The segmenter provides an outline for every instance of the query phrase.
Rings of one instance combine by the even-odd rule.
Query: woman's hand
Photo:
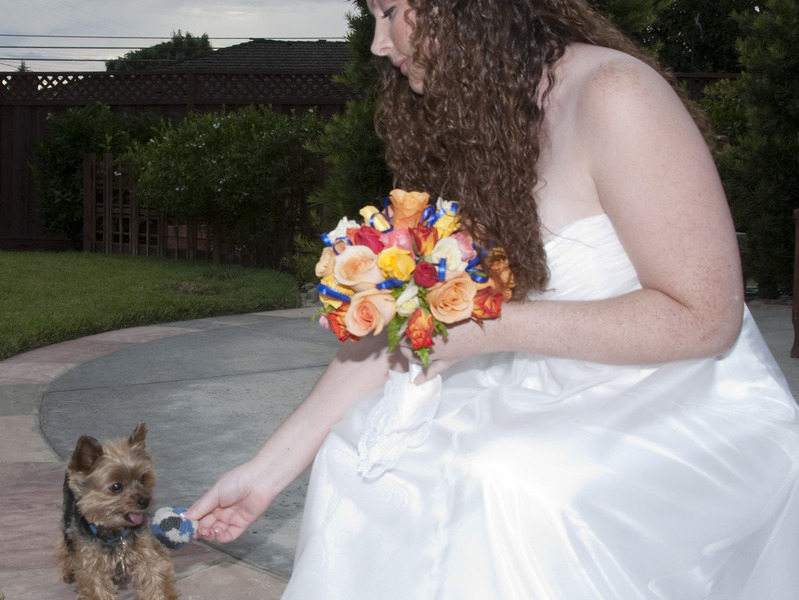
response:
[[[246,463],[224,474],[209,491],[189,508],[186,517],[200,521],[197,536],[201,539],[226,543],[233,541],[265,511],[273,499],[275,495],[259,484],[254,472],[255,468],[252,463]]]
[[[434,378],[455,364],[477,354],[489,352],[489,343],[493,341],[488,330],[490,325],[488,320],[481,325],[471,320],[447,326],[448,334],[446,340],[439,336],[434,337],[434,345],[430,348],[428,368],[416,378],[415,383],[420,384]],[[403,338],[398,347],[400,353],[410,363],[422,364],[420,360],[416,355],[407,339]]]

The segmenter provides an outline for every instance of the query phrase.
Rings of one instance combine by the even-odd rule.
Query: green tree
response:
[[[323,157],[328,167],[328,174],[325,185],[311,196],[310,201],[319,211],[325,225],[342,217],[356,214],[361,207],[390,191],[391,177],[384,160],[384,147],[375,132],[374,123],[376,75],[374,59],[370,49],[374,31],[374,20],[368,11],[365,0],[352,0],[356,10],[348,14],[349,30],[347,38],[352,52],[352,61],[348,64],[344,73],[336,79],[351,90],[355,99],[348,102],[343,112],[332,117],[325,126],[323,134],[310,145],[311,149]]]
[[[735,47],[736,39],[742,34],[740,22],[736,15],[754,15],[759,2],[755,0],[671,0],[665,4],[649,31],[650,45],[658,47],[658,55],[661,63],[677,72],[735,72],[739,71],[738,56]]]
[[[128,52],[122,57],[106,61],[106,71],[126,71],[151,69],[173,64],[177,61],[204,55],[210,53],[213,49],[207,34],[197,37],[188,32],[183,34],[179,29],[177,33],[173,33],[170,41],[157,44],[148,48]]]
[[[135,115],[117,115],[106,105],[97,103],[84,107],[72,108],[61,114],[50,113],[47,118],[48,134],[35,148],[32,170],[39,200],[39,212],[44,229],[49,233],[65,235],[77,250],[82,247],[83,224],[83,158],[86,153],[120,153],[126,150],[134,140],[147,140],[153,129],[160,121],[160,117],[151,112],[142,112]]]
[[[351,89],[354,99],[348,102],[343,112],[334,116],[327,122],[321,135],[309,145],[310,149],[322,157],[327,167],[327,175],[324,185],[313,193],[309,199],[312,210],[312,233],[307,232],[297,237],[294,244],[298,250],[294,258],[293,269],[299,280],[314,280],[313,268],[322,246],[317,232],[328,230],[344,215],[355,219],[363,204],[375,202],[391,190],[392,179],[385,162],[383,145],[376,134],[374,125],[376,74],[374,59],[370,49],[374,31],[374,20],[368,10],[365,0],[351,0],[355,9],[348,14],[349,29],[347,37],[352,53],[352,59],[341,76],[335,79]]]
[[[651,41],[649,32],[656,21],[661,10],[667,0],[589,0],[589,3],[628,36],[646,47],[651,48]]]
[[[792,213],[798,207],[799,173],[799,4],[794,0],[767,0],[758,10],[738,16],[744,34],[737,44],[742,73],[738,79],[717,84],[708,89],[705,104],[713,118],[715,129],[727,137],[727,145],[718,160],[737,230],[747,234],[749,252],[745,256],[745,267],[757,281],[760,297],[772,298],[792,292],[794,229]]]
[[[137,192],[142,201],[186,223],[193,222],[207,228],[215,260],[219,260],[221,244],[235,246],[247,261],[257,266],[284,267],[291,254],[294,233],[303,225],[307,196],[319,179],[319,160],[304,148],[309,140],[319,135],[320,123],[315,114],[280,114],[268,107],[251,106],[234,112],[192,113],[181,124],[166,123],[152,141],[136,147],[128,156],[138,170]]]

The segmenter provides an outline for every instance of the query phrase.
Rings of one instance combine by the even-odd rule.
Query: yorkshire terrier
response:
[[[148,600],[173,600],[179,598],[173,566],[167,550],[156,539],[150,531],[148,509],[151,503],[156,480],[152,458],[145,448],[146,424],[140,422],[128,439],[113,440],[102,445],[94,438],[84,434],[80,437],[66,470],[64,486],[63,537],[56,547],[63,581],[76,584],[77,597],[86,600],[116,600],[117,586],[131,580],[135,584],[140,598]]]

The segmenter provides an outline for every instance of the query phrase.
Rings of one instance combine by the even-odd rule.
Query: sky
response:
[[[354,10],[354,5],[346,0],[114,0],[0,0],[0,71],[16,71],[23,59],[29,70],[41,72],[105,70],[103,61],[84,59],[107,59],[119,57],[133,49],[151,46],[166,40],[146,38],[170,38],[173,33],[179,31],[197,36],[207,33],[214,48],[229,46],[255,38],[296,39],[340,39],[347,34],[346,14]],[[46,59],[62,58],[54,62],[36,59]]]

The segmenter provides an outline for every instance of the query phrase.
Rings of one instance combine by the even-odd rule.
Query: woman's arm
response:
[[[384,385],[393,361],[400,357],[388,354],[386,336],[369,336],[356,343],[345,343],[305,400],[284,422],[251,460],[223,475],[211,489],[190,508],[187,516],[200,521],[199,537],[228,543],[236,538],[265,511],[275,497],[309,466],[331,427],[340,420],[346,411],[365,394]]]
[[[510,350],[618,364],[655,363],[724,353],[737,337],[742,320],[743,292],[737,244],[727,203],[711,156],[702,137],[679,98],[657,73],[633,58],[617,53],[588,70],[586,75],[567,85],[572,96],[560,99],[566,130],[578,132],[571,147],[569,168],[575,176],[585,175],[595,188],[597,207],[609,216],[644,288],[613,299],[587,302],[540,301],[507,303],[499,320],[486,322],[483,328],[470,324],[450,328],[450,339],[433,347],[428,378],[473,353]]]

